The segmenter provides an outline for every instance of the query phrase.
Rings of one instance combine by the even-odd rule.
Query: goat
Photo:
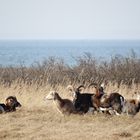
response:
[[[5,104],[3,103],[0,104],[0,113],[5,113],[3,112],[7,113],[5,112],[11,112],[16,111],[17,106],[18,107],[21,107],[21,104],[18,102],[16,97],[14,96],[8,96],[10,97],[6,98]]]
[[[104,94],[104,89],[102,84],[99,88],[99,85],[98,87],[96,83],[93,83],[88,86],[94,85],[95,90],[95,94],[92,98],[92,103],[96,110],[99,111],[107,111],[108,113],[111,112],[112,115],[112,112],[110,111],[113,111],[116,115],[117,113],[117,115],[121,113],[124,100],[124,97],[118,93],[112,93],[109,95],[105,93]]]
[[[67,87],[69,90],[73,95],[73,103],[77,111],[84,112],[82,113],[87,113],[91,107],[92,109],[93,107],[92,100],[92,96],[95,94],[85,93],[79,93],[81,92],[81,88],[85,88],[83,87],[85,86],[81,85],[74,90],[73,86],[70,85]]]
[[[132,99],[126,100],[125,101],[123,105],[122,113],[124,114],[131,115],[135,115],[139,112],[140,108],[140,94],[136,93],[135,92],[136,96],[136,99]]]
[[[104,91],[103,87],[101,85],[98,89],[97,84],[94,85],[95,91],[94,97],[93,95],[92,98],[92,103],[94,107],[98,112],[99,110],[100,104],[100,100],[103,95],[105,94]],[[92,85],[91,83],[90,86]]]
[[[124,97],[118,93],[112,93],[108,95],[107,94],[103,95],[100,100],[100,110],[110,110],[110,109],[114,111],[116,115],[120,115],[121,114],[124,102]]]
[[[76,114],[77,113],[73,104],[71,100],[67,99],[62,99],[56,91],[50,91],[50,92],[46,97],[47,100],[53,100],[55,105],[56,105],[57,108],[60,113],[66,115],[70,115],[72,113]]]

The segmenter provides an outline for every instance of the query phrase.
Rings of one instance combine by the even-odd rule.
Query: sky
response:
[[[128,40],[140,40],[140,0],[0,0],[0,40],[11,39],[47,39],[45,40],[52,39],[59,39],[63,40],[74,39],[105,40],[123,39]]]

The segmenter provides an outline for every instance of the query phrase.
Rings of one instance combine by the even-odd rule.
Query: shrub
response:
[[[133,81],[135,83],[140,83],[140,60],[133,51],[132,55],[125,57],[118,55],[114,56],[109,60],[96,59],[88,53],[86,53],[81,57],[77,57],[76,60],[76,64],[71,66],[72,65],[65,64],[63,59],[52,57],[49,58],[40,63],[38,62],[35,63],[28,67],[21,65],[17,67],[10,66],[4,67],[0,66],[0,84],[2,84],[6,86],[10,86],[13,82],[28,84],[26,85],[36,84],[39,86],[49,84],[52,86],[60,85],[65,86],[69,84],[88,84],[92,82],[95,82],[99,84],[105,81],[115,82],[119,84],[122,83],[127,85],[131,85]]]

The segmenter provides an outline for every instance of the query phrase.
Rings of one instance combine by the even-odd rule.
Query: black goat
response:
[[[74,90],[75,89],[71,86],[68,86],[68,88],[73,94],[73,103],[77,111],[85,113],[87,113],[90,107],[94,108],[93,107],[92,100],[92,96],[94,96],[94,94],[86,93],[81,93],[81,88],[85,88],[83,87],[85,86],[81,85],[79,87]]]

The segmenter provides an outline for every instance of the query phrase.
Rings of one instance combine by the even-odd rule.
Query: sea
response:
[[[0,65],[1,67],[14,66],[20,66],[21,64],[25,66],[30,66],[36,63],[41,63],[51,57],[53,57],[56,59],[63,59],[64,62],[69,65],[75,65],[76,63],[77,58],[82,57],[86,56],[84,55],[89,55],[97,59],[101,59],[109,61],[112,57],[117,56],[123,56],[125,57],[130,56],[135,53],[138,58],[140,58],[140,40],[0,40]]]

